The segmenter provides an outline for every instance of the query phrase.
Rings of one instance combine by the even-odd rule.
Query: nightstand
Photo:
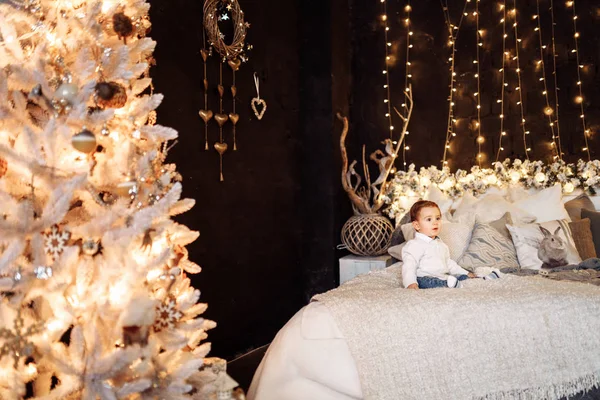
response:
[[[340,284],[352,279],[356,276],[372,271],[384,269],[392,265],[392,257],[389,255],[385,255],[374,257],[368,257],[353,255],[348,255],[339,259],[339,264]]]

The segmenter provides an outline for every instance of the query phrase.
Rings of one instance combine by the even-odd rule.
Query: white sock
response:
[[[447,279],[447,283],[448,287],[453,288],[459,287],[458,286],[458,282],[457,278],[451,275],[449,275]]]
[[[499,279],[499,276],[495,271],[483,277],[484,280],[490,280]]]

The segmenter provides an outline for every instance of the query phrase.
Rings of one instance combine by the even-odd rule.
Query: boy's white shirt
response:
[[[402,262],[403,260],[402,272],[403,284],[405,288],[414,283],[417,283],[417,277],[424,277],[428,276],[446,280],[449,275],[467,275],[469,272],[458,265],[454,260],[450,259],[449,250],[447,246],[439,237],[433,238],[418,232],[417,232],[414,239],[408,241],[402,250]]]

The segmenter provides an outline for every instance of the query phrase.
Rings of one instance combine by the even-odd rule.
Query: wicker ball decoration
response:
[[[385,217],[378,214],[367,214],[365,215],[359,215],[351,217],[343,226],[341,235],[343,244],[354,254],[364,256],[377,256],[385,254],[390,245],[394,228],[390,221]]]
[[[204,24],[208,40],[217,52],[223,57],[228,60],[234,59],[243,53],[246,35],[246,24],[244,20],[244,13],[241,9],[237,0],[206,0],[204,6]],[[234,30],[233,38],[231,44],[225,43],[224,38],[218,26],[218,7],[223,4],[227,4],[227,8],[231,14]]]

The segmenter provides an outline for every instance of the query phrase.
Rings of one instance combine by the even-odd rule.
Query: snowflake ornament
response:
[[[43,233],[44,239],[44,248],[46,253],[52,256],[54,261],[64,250],[72,234],[68,231],[61,231],[57,225],[53,225],[50,230],[50,232]]]
[[[172,297],[168,297],[165,302],[161,303],[157,308],[157,315],[156,319],[154,323],[154,330],[159,333],[161,330],[166,329],[173,328],[176,322],[177,322],[183,317],[183,313],[177,308],[176,299]]]
[[[12,356],[14,361],[13,366],[16,369],[20,359],[23,357],[28,357],[33,353],[34,345],[29,341],[29,337],[42,332],[44,327],[44,322],[38,322],[25,329],[24,330],[25,324],[20,307],[13,322],[14,327],[14,331],[4,328],[0,328],[0,338],[4,339],[4,343],[0,350],[0,360],[6,356]]]

